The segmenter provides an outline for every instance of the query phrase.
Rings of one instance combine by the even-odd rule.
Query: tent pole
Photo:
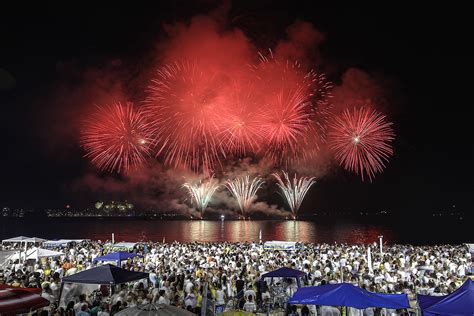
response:
[[[382,247],[383,243],[383,235],[378,236],[379,238],[380,254],[381,255],[383,255],[383,251]]]
[[[26,262],[27,250],[27,243],[25,240],[25,253],[23,263]]]
[[[61,298],[64,285],[64,282],[61,282],[60,290],[58,299],[57,303],[59,308],[60,302],[60,300]]]

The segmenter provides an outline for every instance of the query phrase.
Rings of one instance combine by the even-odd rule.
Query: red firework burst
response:
[[[226,92],[226,98],[231,103],[226,106],[225,111],[221,111],[221,119],[219,139],[223,149],[231,155],[239,155],[243,156],[247,154],[259,152],[262,146],[264,135],[262,127],[257,114],[259,106],[255,90],[250,82],[240,83],[235,81]]]
[[[145,112],[153,123],[157,134],[158,156],[163,157],[164,163],[172,167],[183,167],[198,172],[212,173],[221,163],[222,159],[234,156],[244,156],[248,154],[270,157],[276,164],[288,164],[293,160],[305,157],[307,153],[313,153],[318,144],[311,146],[317,138],[323,137],[318,125],[323,115],[323,105],[327,105],[328,93],[331,87],[322,75],[303,72],[298,64],[280,63],[273,59],[262,58],[262,62],[249,74],[247,69],[243,69],[241,73],[229,75],[226,70],[196,62],[186,61],[173,63],[160,68],[155,79],[151,81],[148,91],[149,95],[145,102]]]
[[[98,106],[95,111],[85,120],[81,131],[80,142],[86,152],[85,157],[90,158],[92,163],[100,169],[104,170],[120,172],[125,171],[132,167],[142,164],[150,155],[154,142],[154,132],[151,126],[146,120],[144,114],[130,103],[123,104],[119,103],[106,106]]]
[[[355,108],[351,111],[346,108],[340,116],[335,116],[333,121],[330,123],[329,142],[330,147],[334,152],[336,158],[344,168],[359,175],[364,179],[364,174],[368,175],[370,182],[374,178],[375,173],[382,172],[389,157],[393,155],[393,150],[391,143],[395,136],[392,127],[392,123],[386,121],[385,116],[370,108],[366,107],[357,109]]]
[[[263,102],[259,117],[264,134],[264,138],[266,142],[265,155],[277,163],[287,165],[295,160],[306,158],[315,154],[320,142],[325,136],[323,127],[324,119],[322,115],[326,113],[327,102],[331,86],[325,79],[324,75],[319,75],[312,71],[307,73],[303,71],[298,63],[281,63],[272,56],[268,58],[261,56],[261,62],[254,71],[262,83]],[[313,150],[307,150],[309,146]]]
[[[145,110],[152,120],[156,128],[159,149],[158,154],[164,157],[165,164],[175,167],[185,167],[197,171],[211,171],[224,153],[219,141],[219,134],[222,117],[222,110],[226,105],[222,98],[221,90],[224,80],[220,80],[215,72],[202,66],[196,62],[185,61],[167,65],[161,68],[156,79],[152,80],[149,90],[150,94],[146,101]]]

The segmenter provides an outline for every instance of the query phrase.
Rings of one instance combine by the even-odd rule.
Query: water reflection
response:
[[[108,240],[113,232],[117,241],[134,241],[145,240],[162,241],[164,237],[168,241],[179,241],[183,242],[200,241],[229,241],[233,242],[244,241],[258,241],[260,229],[264,240],[280,240],[331,243],[335,242],[352,244],[378,242],[378,235],[383,235],[386,242],[391,243],[399,242],[433,243],[437,240],[449,238],[453,240],[464,238],[458,232],[463,230],[459,229],[443,235],[435,233],[428,235],[420,235],[417,230],[386,223],[364,224],[347,221],[320,221],[314,222],[308,221],[276,220],[272,221],[240,220],[213,221],[199,220],[177,221],[142,220],[138,219],[67,219],[63,218],[31,220],[25,219],[7,219],[0,220],[0,238],[6,238],[21,235],[42,237],[50,239],[69,238],[84,238]]]
[[[185,229],[184,239],[191,241],[208,241],[218,235],[217,232],[219,228],[217,222],[213,222],[202,220],[195,221],[187,221],[188,225],[183,225]],[[184,238],[176,238],[176,240],[181,240]],[[179,223],[181,222],[176,222]]]

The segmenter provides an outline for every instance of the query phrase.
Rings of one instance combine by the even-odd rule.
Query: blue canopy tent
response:
[[[149,273],[130,271],[113,265],[107,264],[86,270],[80,272],[63,278],[61,284],[60,294],[58,299],[60,303],[62,294],[65,283],[69,284],[76,283],[88,285],[109,285],[113,291],[114,285],[135,281],[143,279],[148,279]]]
[[[432,305],[435,304],[446,297],[447,295],[440,296],[436,296],[424,295],[418,294],[417,297],[418,303],[420,307],[422,310],[427,308]]]
[[[75,283],[98,284],[120,284],[137,280],[148,278],[148,273],[131,271],[123,269],[113,265],[108,264],[83,271],[63,278],[61,283]]]
[[[295,278],[297,282],[298,287],[300,287],[300,278],[306,276],[306,273],[302,271],[297,270],[285,267],[272,271],[267,273],[266,273],[261,276],[261,278],[262,282],[265,278]]]
[[[121,267],[121,262],[130,258],[141,256],[135,253],[131,253],[123,251],[119,251],[117,252],[112,252],[100,257],[96,257],[93,261],[93,262],[104,261],[113,261],[117,262],[117,266]]]
[[[349,283],[340,283],[342,284],[325,285],[309,287],[299,288],[293,296],[287,303],[292,304],[321,305],[324,306],[344,306],[353,307],[359,309],[364,309],[370,307],[381,307],[393,309],[410,308],[409,300],[406,294],[389,294],[373,293],[361,288],[355,286]]]
[[[419,305],[425,315],[474,315],[474,281],[468,279],[460,288],[448,295],[442,296],[438,296],[418,295],[418,299]]]

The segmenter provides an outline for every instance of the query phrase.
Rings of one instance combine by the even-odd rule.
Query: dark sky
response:
[[[316,209],[390,209],[405,213],[439,210],[454,206],[459,210],[471,211],[473,187],[472,94],[472,73],[469,67],[473,55],[471,50],[472,30],[470,11],[460,7],[452,8],[433,4],[419,9],[410,6],[348,7],[329,7],[308,1],[265,1],[234,1],[229,16],[240,19],[258,46],[272,45],[295,19],[307,20],[327,35],[327,39],[322,48],[324,58],[342,68],[357,67],[369,73],[378,73],[395,82],[393,106],[388,111],[396,129],[395,155],[382,175],[378,176],[373,183],[364,182],[340,169],[319,182],[304,206],[305,211]],[[111,5],[51,3],[32,8],[26,3],[15,8],[3,8],[0,13],[0,90],[1,122],[0,206],[40,208],[63,205],[72,198],[65,188],[73,181],[90,169],[74,139],[61,145],[49,144],[46,131],[68,123],[51,115],[57,105],[51,101],[65,73],[58,73],[58,65],[73,63],[79,67],[99,67],[107,61],[119,59],[128,64],[139,63],[163,34],[162,25],[188,19],[195,14],[205,13],[217,5],[212,1],[183,1],[148,4],[123,3],[115,2]],[[65,112],[69,105],[63,104]]]

